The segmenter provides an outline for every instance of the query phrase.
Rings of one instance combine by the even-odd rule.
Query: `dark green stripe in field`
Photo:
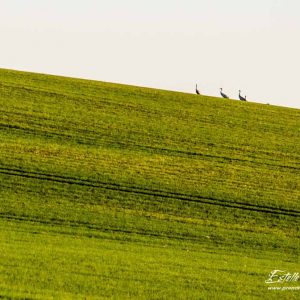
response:
[[[118,299],[254,299],[278,297],[278,292],[269,290],[264,281],[271,271],[279,268],[299,273],[300,161],[300,110],[130,86],[0,69],[0,292],[0,298],[41,299],[107,298]],[[281,293],[282,299],[297,299],[298,292]]]

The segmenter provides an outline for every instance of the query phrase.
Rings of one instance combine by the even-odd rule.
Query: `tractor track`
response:
[[[0,174],[25,178],[43,181],[48,181],[61,184],[75,185],[96,188],[125,193],[150,196],[168,199],[174,199],[180,201],[212,205],[232,209],[236,209],[276,215],[282,215],[292,217],[300,217],[300,210],[282,208],[241,202],[202,196],[198,195],[194,195],[155,189],[136,187],[138,186],[130,186],[114,183],[95,181],[88,179],[84,179],[45,173],[29,171],[15,168],[8,168],[0,167]]]
[[[118,227],[97,224],[81,221],[68,220],[56,218],[43,219],[38,217],[34,217],[25,215],[19,215],[8,213],[0,213],[0,219],[11,221],[24,222],[33,223],[31,224],[37,223],[41,225],[62,227],[77,228],[84,228],[90,231],[86,234],[83,233],[84,236],[97,237],[96,232],[128,234],[135,234],[141,236],[155,237],[160,238],[164,238],[189,241],[198,241],[202,239],[201,237],[193,235],[188,236],[184,235],[176,234],[171,234],[166,232],[162,233],[156,232],[157,231],[142,230],[130,228],[126,229]],[[72,235],[74,233],[68,231],[64,232],[58,232],[60,233]],[[95,231],[94,235],[91,230]],[[78,233],[75,234],[78,235]]]

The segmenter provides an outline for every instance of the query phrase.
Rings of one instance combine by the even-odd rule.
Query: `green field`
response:
[[[7,299],[279,299],[299,299],[300,291],[271,291],[265,282],[270,272],[277,269],[295,273],[300,271],[300,110],[231,100],[100,82],[13,71],[0,69],[0,298]],[[294,287],[300,286],[299,282],[275,285]]]

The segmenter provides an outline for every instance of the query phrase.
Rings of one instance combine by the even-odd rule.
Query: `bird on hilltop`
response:
[[[229,97],[221,91],[224,89],[220,88],[220,93],[223,98],[227,98],[228,100]]]
[[[241,96],[241,90],[239,90],[239,99],[242,101],[247,101],[246,99],[246,95],[245,97]]]
[[[200,95],[200,93],[197,87],[197,83],[196,85],[196,94]]]

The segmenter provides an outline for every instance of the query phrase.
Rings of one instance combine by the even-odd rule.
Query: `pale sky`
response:
[[[196,82],[202,94],[218,96],[220,86],[232,98],[238,98],[238,89],[252,101],[300,108],[300,0],[130,0],[0,0],[0,31],[1,37],[0,54],[0,67],[21,70],[92,79],[194,93]]]

